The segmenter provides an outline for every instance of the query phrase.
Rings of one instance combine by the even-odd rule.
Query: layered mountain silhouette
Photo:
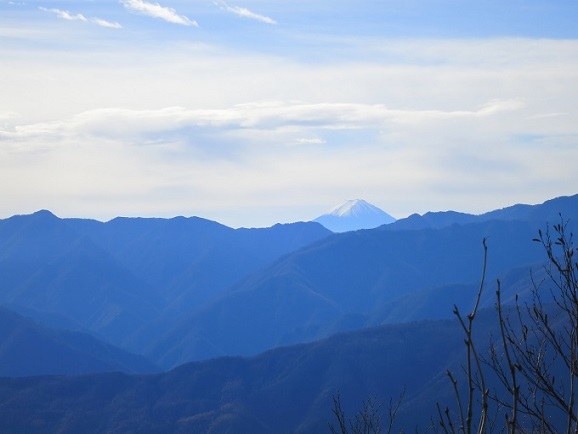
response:
[[[344,408],[350,412],[357,408],[361,400],[376,394],[395,397],[406,387],[406,405],[402,410],[399,422],[412,428],[429,424],[429,417],[435,410],[435,400],[450,403],[452,395],[444,370],[455,365],[463,351],[463,340],[459,329],[453,320],[379,327],[336,336],[310,344],[277,349],[252,358],[229,357],[187,364],[163,374],[139,376],[116,373],[74,377],[45,377],[30,379],[0,379],[0,429],[4,432],[33,432],[93,433],[119,431],[124,432],[150,432],[307,433],[328,432],[333,396],[339,390],[343,399]]]
[[[474,297],[480,275],[483,258],[482,240],[487,237],[490,254],[487,279],[494,282],[497,277],[513,276],[512,285],[519,280],[527,284],[532,268],[540,269],[539,263],[544,259],[541,247],[532,241],[538,230],[548,222],[560,222],[554,201],[546,204],[530,221],[517,220],[505,210],[497,214],[498,219],[484,218],[469,224],[450,223],[444,213],[446,224],[440,229],[393,230],[404,220],[370,231],[351,232],[326,238],[292,253],[232,286],[218,298],[202,306],[164,334],[145,354],[167,368],[188,361],[228,355],[252,355],[272,347],[315,340],[339,331],[356,329],[387,322],[450,317],[453,305],[457,301],[469,302]],[[578,215],[577,196],[560,199],[560,207],[568,218]],[[493,298],[489,297],[484,303],[493,306]],[[417,303],[419,297],[430,302]],[[448,213],[460,217],[460,213]]]
[[[362,229],[372,229],[382,225],[393,223],[395,219],[384,211],[373,205],[361,199],[350,200],[334,208],[327,213],[316,218],[312,221],[318,222],[333,232],[344,232]]]
[[[506,304],[517,296],[523,300],[534,282],[543,279],[545,255],[541,245],[532,241],[539,230],[568,219],[568,232],[577,230],[578,196],[554,198],[540,205],[517,205],[477,216],[450,211],[414,215],[374,229],[334,234],[316,222],[288,224],[259,229],[234,229],[200,218],[149,219],[119,218],[104,223],[91,220],[61,219],[46,211],[0,220],[0,304],[9,308],[0,310],[0,375],[75,374],[102,371],[147,372],[155,369],[153,364],[172,371],[146,375],[108,373],[70,377],[0,378],[0,430],[11,432],[104,432],[108,431],[185,432],[324,432],[331,415],[332,396],[341,389],[347,410],[371,395],[391,396],[408,386],[400,421],[416,422],[416,414],[431,415],[434,401],[453,397],[444,372],[452,365],[458,372],[464,339],[452,315],[454,303],[464,312],[470,310],[478,288],[483,262],[482,239],[488,244],[487,288],[482,299],[479,330],[486,338],[494,323],[494,279],[500,278]],[[112,347],[111,343],[146,357],[151,363]]]
[[[77,374],[114,371],[135,372],[154,372],[159,370],[143,357],[131,354],[101,342],[88,334],[77,332],[59,330],[49,327],[4,308],[0,307],[0,377]]]
[[[225,355],[252,355],[272,347],[319,339],[337,331],[349,330],[382,323],[388,320],[388,314],[380,317],[379,313],[407,300],[413,294],[436,291],[446,293],[449,288],[461,288],[452,292],[462,300],[469,301],[475,296],[483,260],[482,240],[487,237],[490,255],[487,278],[491,281],[513,269],[523,268],[523,276],[529,276],[531,265],[537,265],[544,257],[539,244],[531,242],[536,233],[535,226],[524,222],[490,221],[466,225],[457,225],[437,230],[395,231],[358,231],[333,236],[285,256],[270,266],[255,273],[230,289],[219,298],[196,311],[161,338],[147,355],[156,362],[168,367],[191,360],[205,359]],[[441,311],[449,318],[455,299],[437,296],[432,306],[424,306],[421,318],[439,317]],[[394,320],[405,321],[403,317],[396,316]]]
[[[201,218],[147,219],[118,218],[106,223],[91,220],[61,219],[46,210],[29,215],[16,216],[0,221],[0,303],[28,316],[41,319],[49,326],[86,331],[112,344],[140,353],[186,314],[197,309],[207,300],[215,297],[227,287],[286,253],[332,234],[318,223],[295,223],[259,229],[233,229]]]
[[[409,217],[375,229],[334,235],[317,223],[298,223],[259,229],[234,229],[200,218],[147,219],[139,218],[119,218],[103,223],[92,220],[60,219],[47,211],[0,221],[0,303],[55,327],[86,331],[107,342],[147,357],[166,369],[185,362],[229,355],[252,355],[276,346],[312,341],[340,331],[357,329],[382,323],[443,317],[451,312],[452,299],[470,300],[479,277],[482,258],[481,240],[487,237],[490,250],[488,278],[495,278],[516,269],[527,278],[530,267],[542,260],[540,247],[531,241],[540,226],[560,220],[559,211],[568,219],[578,215],[576,196],[555,199],[536,206],[519,205],[479,216],[448,212]]]

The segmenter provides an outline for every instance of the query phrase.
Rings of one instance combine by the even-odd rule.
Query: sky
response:
[[[311,220],[349,199],[364,199],[399,219],[414,213],[449,210],[479,213],[519,203],[537,204],[554,197],[578,194],[578,3],[574,0],[459,0],[162,0],[0,1],[0,218],[47,209],[62,217],[83,217],[105,221],[118,216],[168,217],[197,215],[233,227],[262,227],[280,223]]]

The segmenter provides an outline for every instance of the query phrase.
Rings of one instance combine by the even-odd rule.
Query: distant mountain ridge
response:
[[[195,311],[174,328],[169,330],[147,354],[163,367],[174,366],[189,360],[205,359],[225,355],[252,355],[273,347],[320,339],[338,331],[357,329],[382,323],[389,315],[380,316],[380,312],[386,305],[391,308],[399,300],[409,306],[405,300],[413,293],[444,287],[459,286],[460,300],[467,302],[474,296],[482,262],[482,240],[489,237],[490,259],[488,266],[488,281],[493,281],[513,268],[525,266],[528,275],[531,267],[543,258],[539,245],[531,242],[539,227],[523,222],[488,221],[474,224],[452,226],[437,230],[390,231],[378,229],[337,234],[287,255],[268,267],[258,271],[229,289],[223,296]],[[438,318],[440,309],[449,318],[455,300],[438,297],[432,299],[436,304],[422,310],[421,319],[433,314]]]
[[[438,229],[428,227],[393,230],[404,220],[375,229],[336,234],[287,255],[268,267],[258,271],[232,287],[220,297],[192,314],[175,328],[168,331],[147,354],[163,366],[173,366],[186,361],[229,355],[252,355],[272,347],[319,339],[337,331],[356,329],[389,321],[404,321],[403,312],[407,312],[407,318],[429,318],[450,317],[454,301],[470,301],[479,278],[482,259],[481,241],[487,237],[489,247],[488,282],[514,273],[518,279],[528,278],[531,268],[543,260],[542,250],[532,240],[545,224],[559,222],[558,209],[574,222],[578,220],[578,195],[570,198],[555,199],[544,204],[531,207],[534,212],[512,219],[510,213],[502,211],[490,217],[463,224],[456,223],[455,217],[461,218],[461,213],[441,213],[444,225]],[[413,313],[419,291],[430,304],[421,305],[418,312]],[[456,294],[455,300],[443,292]],[[487,305],[494,304],[490,296]]]
[[[330,235],[330,231],[316,223],[296,223],[257,229],[235,229],[198,217],[178,217],[170,219],[118,218],[105,223],[87,219],[61,219],[45,209],[30,215],[17,215],[0,221],[0,306],[9,306],[12,311],[44,320],[47,325],[55,327],[63,326],[92,333],[96,337],[123,348],[141,354],[172,325],[226,288],[281,256]]]
[[[455,224],[467,224],[494,220],[511,221],[522,220],[532,222],[540,223],[548,221],[552,223],[558,223],[561,217],[566,219],[570,217],[578,214],[578,195],[563,196],[548,200],[541,204],[532,205],[524,204],[518,204],[477,215],[452,211],[448,211],[428,212],[422,215],[417,214],[413,214],[406,218],[398,220],[390,225],[384,226],[380,229],[391,230],[423,229],[426,228],[438,229]]]
[[[342,204],[335,207],[327,213],[312,220],[317,222],[333,232],[337,233],[363,229],[372,229],[385,224],[389,224],[394,222],[396,219],[379,208],[361,199],[349,200]]]

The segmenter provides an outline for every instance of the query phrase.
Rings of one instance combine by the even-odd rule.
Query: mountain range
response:
[[[347,409],[374,394],[394,396],[406,385],[407,393],[399,420],[409,422],[418,408],[431,415],[433,400],[451,394],[445,382],[445,370],[459,362],[464,340],[451,314],[455,303],[464,312],[472,307],[480,279],[484,254],[482,240],[488,240],[487,286],[481,304],[484,335],[492,328],[495,279],[501,279],[506,302],[527,296],[533,279],[541,280],[545,258],[542,246],[532,241],[538,230],[569,218],[569,231],[577,229],[578,195],[553,199],[539,205],[517,205],[477,216],[450,211],[411,216],[373,229],[334,234],[316,222],[277,225],[270,228],[236,230],[201,218],[147,219],[118,218],[105,223],[90,220],[61,219],[46,211],[0,220],[0,304],[5,306],[0,312],[0,376],[93,373],[74,377],[0,378],[0,431],[17,432],[61,432],[98,432],[118,430],[125,432],[323,432],[330,417],[332,398],[340,389]],[[126,374],[104,372],[118,369]]]
[[[298,223],[261,229],[233,229],[201,218],[147,219],[118,218],[106,223],[91,220],[61,219],[46,210],[31,215],[17,216],[0,221],[0,302],[14,310],[46,321],[48,325],[88,332],[113,344],[139,352],[138,336],[145,335],[147,342],[164,323],[171,324],[238,280],[283,254],[331,234],[317,223]]]

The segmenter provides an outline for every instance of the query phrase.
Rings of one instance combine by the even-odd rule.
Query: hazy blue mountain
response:
[[[191,270],[196,270],[202,276],[192,276],[191,284],[199,288],[189,288],[192,294],[203,289],[204,284],[197,284],[194,277],[198,277],[199,282],[203,281],[202,273],[217,274],[211,273],[210,260],[222,246],[228,245],[235,234],[235,230],[215,222],[195,217],[188,218],[178,217],[170,219],[148,218],[119,218],[104,223],[72,219],[68,222],[78,231],[92,240],[134,274],[140,277],[154,288],[167,301],[175,296],[167,292],[184,273],[192,274]],[[223,273],[218,273],[214,278],[221,278]]]
[[[276,346],[316,340],[336,332],[389,322],[446,317],[453,305],[451,298],[465,302],[475,295],[481,274],[483,258],[482,240],[486,237],[489,250],[487,282],[512,276],[510,284],[521,286],[522,281],[528,287],[531,269],[540,270],[544,252],[540,245],[532,240],[551,217],[557,223],[560,218],[556,209],[560,209],[566,218],[578,219],[578,196],[550,201],[530,208],[532,213],[516,213],[516,219],[497,219],[488,217],[471,223],[442,225],[440,229],[385,230],[377,229],[336,234],[289,254],[270,266],[253,274],[232,287],[218,299],[193,312],[175,327],[169,328],[159,341],[148,348],[145,354],[163,366],[168,367],[189,361],[225,355],[251,355]],[[494,301],[490,298],[484,301],[491,306]],[[504,210],[499,212],[503,218],[508,215]]]
[[[277,346],[318,339],[339,330],[357,328],[394,319],[402,320],[401,313],[390,317],[396,303],[406,303],[407,297],[441,288],[454,288],[447,295],[431,297],[428,303],[423,303],[419,318],[439,318],[438,304],[461,291],[468,291],[458,298],[466,301],[475,295],[481,274],[483,258],[482,239],[489,238],[488,282],[495,282],[495,278],[506,275],[511,269],[524,267],[524,276],[529,276],[531,266],[543,260],[543,252],[540,246],[532,241],[538,228],[529,223],[496,220],[468,225],[456,225],[437,230],[430,229],[406,231],[367,230],[335,235],[284,257],[274,264],[242,281],[219,299],[192,313],[189,318],[168,332],[146,355],[166,367],[192,360],[225,355],[250,355]]]
[[[381,228],[330,235],[317,223],[278,225],[271,228],[234,230],[202,219],[117,219],[107,223],[57,218],[46,211],[0,221],[0,295],[16,306],[36,313],[48,305],[50,318],[68,318],[113,337],[118,330],[165,368],[190,360],[209,359],[181,366],[163,374],[142,375],[107,374],[67,377],[0,378],[0,432],[38,432],[275,432],[316,433],[326,431],[334,394],[340,389],[346,410],[351,411],[370,395],[395,396],[407,386],[406,400],[400,414],[400,422],[411,431],[417,423],[427,423],[437,401],[453,401],[453,393],[445,372],[449,368],[459,373],[465,346],[459,324],[454,320],[431,320],[448,317],[455,302],[464,313],[471,309],[481,275],[484,237],[489,247],[486,291],[477,324],[479,336],[487,339],[496,321],[492,295],[499,276],[506,301],[529,290],[531,268],[539,281],[545,255],[541,246],[532,240],[547,221],[558,222],[560,211],[576,230],[578,195],[533,206],[518,206],[477,217],[450,213],[434,214],[403,230],[403,220]],[[4,341],[7,349],[19,337],[28,335],[12,331]],[[81,301],[82,314],[66,312]],[[235,268],[236,257],[246,265]],[[361,330],[335,335],[339,330]],[[100,279],[109,273],[113,280]],[[372,328],[366,326],[396,322]],[[397,225],[397,230],[382,230]]]
[[[113,432],[151,432],[314,433],[327,432],[333,395],[340,391],[345,409],[349,411],[357,408],[367,396],[396,397],[405,386],[407,403],[419,395],[420,401],[402,409],[400,423],[411,423],[411,430],[416,424],[429,422],[429,416],[434,414],[436,400],[452,400],[449,382],[438,384],[448,367],[456,368],[463,359],[463,337],[456,321],[432,321],[368,329],[355,333],[341,334],[318,342],[273,350],[252,358],[223,358],[183,365],[167,373],[143,376],[108,374],[74,377],[49,377],[30,379],[0,379],[0,430],[11,432]],[[429,392],[430,400],[422,397]],[[489,322],[482,317],[480,324]]]
[[[197,217],[176,217],[171,219],[141,218],[117,218],[105,223],[82,220],[67,220],[77,231],[85,235],[129,270],[155,289],[156,293],[164,298],[164,302],[177,312],[185,312],[197,307],[243,277],[271,262],[278,257],[331,234],[328,230],[316,223],[299,223],[278,225],[268,228],[244,229],[233,229],[215,222]]]
[[[134,274],[142,277],[154,290],[154,294],[162,299],[159,304],[163,311],[158,315],[148,316],[148,323],[137,330],[125,344],[131,350],[141,352],[146,350],[179,321],[181,316],[199,308],[203,303],[215,297],[228,287],[283,255],[332,234],[318,223],[279,224],[268,228],[232,229],[218,223],[196,217],[177,217],[170,219],[119,218],[96,226],[91,222],[72,221],[72,225],[78,225],[77,230],[91,239]]]
[[[24,281],[42,265],[56,260],[61,254],[69,249],[78,240],[79,236],[59,219],[48,211],[42,210],[31,215],[15,216],[5,220],[0,220],[0,277],[0,287],[3,292],[10,289]]]
[[[160,313],[158,300],[143,281],[134,276],[113,258],[84,236],[73,229],[63,220],[46,211],[42,211],[28,216],[17,216],[0,222],[0,304],[9,304],[16,310],[38,311],[66,318],[82,327],[119,344],[144,324],[150,318]]]
[[[474,294],[481,271],[483,238],[489,237],[488,281],[507,275],[514,269],[527,276],[531,266],[543,259],[540,246],[530,241],[547,218],[559,219],[558,211],[575,220],[578,195],[531,207],[519,206],[470,223],[458,224],[447,219],[440,229],[382,230],[399,225],[401,221],[377,229],[333,234],[315,222],[281,225],[260,229],[233,229],[201,218],[147,219],[118,218],[106,223],[76,219],[60,219],[46,211],[0,220],[0,302],[20,312],[59,320],[59,324],[73,324],[113,343],[144,355],[166,368],[188,361],[226,355],[251,355],[276,346],[316,340],[336,332],[387,322],[440,317],[439,310],[454,296],[465,301]]]
[[[371,229],[386,224],[394,223],[395,219],[384,211],[373,205],[361,199],[350,200],[334,208],[327,213],[318,217],[314,220],[330,230],[337,233],[363,229]]]
[[[427,319],[447,319],[453,317],[453,306],[467,306],[471,304],[478,287],[477,282],[472,282],[468,284],[451,284],[438,286],[421,291],[417,291],[401,297],[390,303],[384,304],[372,311],[365,324],[371,325],[388,324],[416,321]],[[534,264],[529,264],[508,270],[499,274],[502,287],[502,299],[505,304],[512,303],[517,295],[522,299],[529,299],[531,290],[533,286],[532,276],[537,283],[547,278],[542,262]],[[492,309],[495,305],[495,292],[497,285],[495,279],[487,279],[485,285],[486,289],[481,299],[480,307]],[[547,292],[543,297],[544,302],[548,302],[551,298]]]
[[[439,229],[456,224],[462,225],[465,224],[475,223],[479,221],[479,217],[475,215],[453,211],[445,211],[441,212],[428,212],[422,215],[417,214],[413,214],[405,218],[397,220],[394,224],[383,226],[379,229],[386,230],[408,230],[431,229]]]
[[[8,305],[15,310],[44,320],[55,326],[87,331],[114,344],[140,352],[168,327],[179,321],[179,316],[194,309],[240,279],[290,251],[330,235],[330,231],[316,223],[297,223],[258,229],[233,229],[201,218],[147,219],[118,218],[106,223],[79,219],[61,219],[45,210],[29,215],[16,216],[0,221],[0,305]]]
[[[344,409],[351,417],[368,397],[376,397],[385,413],[389,398],[396,399],[405,388],[405,397],[400,408],[395,433],[399,429],[421,432],[437,417],[436,403],[455,410],[456,402],[453,387],[445,372],[452,371],[463,393],[467,385],[463,371],[466,360],[463,331],[456,318],[452,320],[425,321],[383,326],[336,335],[313,343],[275,349],[250,358],[227,357],[186,364],[162,374],[134,375],[107,373],[93,375],[23,378],[0,378],[0,431],[35,433],[165,432],[290,433],[315,434],[328,431],[328,422],[332,420],[332,399],[339,392]],[[479,310],[476,317],[474,337],[479,354],[486,354],[491,334],[497,334],[497,317],[494,309]],[[471,303],[459,307],[462,313],[470,312],[473,307]],[[487,386],[493,388],[496,384],[491,377],[486,377]]]
[[[433,228],[437,229],[456,224],[465,224],[495,220],[515,221],[518,220],[529,222],[533,222],[538,225],[546,222],[555,223],[560,222],[560,214],[565,218],[578,215],[578,195],[560,197],[549,200],[541,204],[533,205],[519,204],[477,215],[462,213],[454,211],[436,212],[429,212],[422,215],[417,214],[413,214],[406,218],[397,220],[394,224],[383,226],[382,229],[387,230],[399,230]]]
[[[31,376],[53,374],[76,374],[96,372],[118,371],[131,372],[152,372],[159,370],[143,357],[131,354],[99,341],[91,336],[81,333],[53,329],[17,314],[0,306],[0,376]]]

